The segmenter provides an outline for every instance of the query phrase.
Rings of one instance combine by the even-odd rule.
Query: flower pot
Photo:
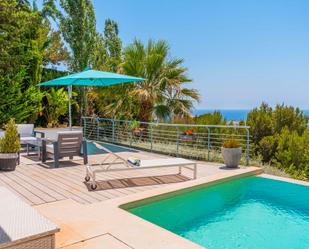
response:
[[[230,168],[234,168],[238,167],[241,157],[242,152],[242,148],[241,147],[237,148],[224,148],[223,146],[222,150],[222,154],[226,167]]]
[[[19,157],[18,153],[0,153],[0,170],[5,171],[14,171],[18,162],[18,157]]]

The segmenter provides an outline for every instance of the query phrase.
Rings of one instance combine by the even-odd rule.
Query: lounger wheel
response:
[[[90,179],[90,178],[91,177],[87,176],[84,178],[87,183]]]
[[[91,184],[90,186],[92,190],[95,190],[97,187],[97,185],[95,184]]]

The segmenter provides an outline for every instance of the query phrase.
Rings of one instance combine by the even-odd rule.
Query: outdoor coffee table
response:
[[[33,149],[37,149],[37,155],[39,160],[41,159],[42,149],[42,140],[41,138],[37,138],[34,140],[30,140],[26,142],[27,149],[27,153],[28,157],[30,155],[29,150],[30,152],[30,147],[35,148]]]

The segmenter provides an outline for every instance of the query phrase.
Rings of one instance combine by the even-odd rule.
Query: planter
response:
[[[224,148],[223,146],[222,150],[222,154],[226,167],[231,168],[237,168],[239,164],[241,157],[242,152],[242,148],[241,147],[237,148]]]
[[[0,170],[5,171],[14,171],[18,163],[18,159],[19,157],[18,153],[0,153]]]

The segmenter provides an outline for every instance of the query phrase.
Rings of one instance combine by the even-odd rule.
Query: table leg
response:
[[[42,159],[41,158],[41,147],[40,146],[36,147],[38,148],[38,160]]]

